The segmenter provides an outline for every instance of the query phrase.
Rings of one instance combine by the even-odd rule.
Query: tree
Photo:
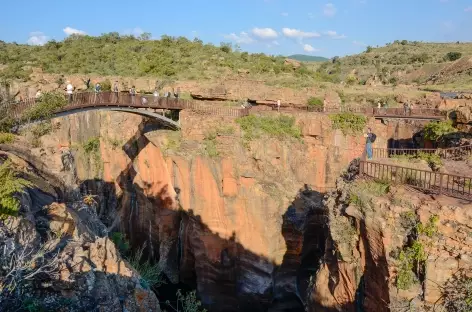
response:
[[[368,53],[372,52],[373,49],[372,46],[367,46],[366,51],[366,53]]]
[[[445,59],[449,61],[455,61],[461,58],[462,57],[462,53],[458,52],[450,52],[446,54]]]
[[[138,38],[139,40],[144,41],[150,40],[152,36],[152,34],[148,32],[145,32],[141,34]]]
[[[231,43],[227,43],[221,42],[220,44],[220,48],[223,52],[228,53],[232,52],[232,45]]]

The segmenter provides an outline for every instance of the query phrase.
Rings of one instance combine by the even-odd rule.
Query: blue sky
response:
[[[60,40],[72,33],[84,33],[92,35],[115,31],[125,34],[138,34],[149,31],[156,39],[163,34],[175,36],[196,37],[211,43],[229,42],[238,43],[243,51],[286,55],[299,53],[326,56],[353,54],[364,50],[367,45],[383,45],[394,40],[443,41],[472,41],[472,0],[292,0],[178,0],[170,1],[152,0],[130,1],[110,0],[87,1],[30,0],[15,0],[2,3],[2,17],[0,21],[0,40],[20,43],[41,44],[51,39]]]

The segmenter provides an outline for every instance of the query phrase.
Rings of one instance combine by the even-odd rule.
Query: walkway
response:
[[[424,153],[435,154],[439,155],[443,159],[451,159],[456,160],[470,157],[472,154],[472,145],[466,145],[462,146],[442,149],[420,149],[386,148],[373,148],[373,158],[376,159],[386,158],[405,155],[406,156],[414,156],[420,153]]]
[[[121,93],[117,96],[111,92],[102,92],[98,94],[91,92],[83,92],[73,94],[72,100],[63,108],[55,112],[58,115],[68,113],[74,113],[94,109],[102,109],[126,111],[149,116],[150,112],[143,109],[163,110],[178,111],[188,109],[201,113],[211,115],[220,116],[241,117],[249,115],[249,109],[245,108],[213,107],[190,100],[186,100],[173,98],[164,98],[162,97],[156,98],[151,95],[137,95],[133,97],[127,93]],[[8,114],[13,118],[20,119],[24,112],[37,104],[37,99],[30,98],[23,101],[12,103],[8,105]],[[146,105],[141,101],[144,97],[146,100]],[[170,119],[163,117],[159,119],[165,119],[169,121]]]

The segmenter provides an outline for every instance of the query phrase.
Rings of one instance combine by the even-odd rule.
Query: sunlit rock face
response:
[[[301,140],[260,139],[244,143],[239,127],[232,118],[205,116],[183,111],[180,113],[181,135],[177,140],[174,134],[161,130],[159,125],[135,115],[114,112],[82,113],[54,120],[59,130],[41,138],[42,147],[31,150],[46,159],[52,169],[69,178],[70,172],[64,172],[63,154],[71,150],[74,165],[72,170],[81,187],[82,192],[97,194],[99,201],[98,215],[110,231],[121,231],[135,248],[145,245],[145,253],[158,260],[165,274],[172,283],[182,282],[196,288],[201,300],[210,311],[302,311],[313,270],[322,269],[321,260],[329,243],[329,233],[321,195],[310,189],[323,191],[334,187],[336,179],[353,158],[361,156],[364,150],[364,138],[360,135],[346,135],[332,129],[329,117],[315,114],[298,114],[295,119],[303,134]],[[389,139],[400,140],[412,137],[414,126],[395,123],[382,124],[373,120],[368,123],[377,135],[376,146],[387,147]],[[214,142],[219,155],[211,158],[205,151],[208,132],[227,124],[235,129],[231,134],[216,135]],[[82,146],[94,138],[100,141],[99,149],[87,153]],[[353,295],[344,292],[345,298]]]

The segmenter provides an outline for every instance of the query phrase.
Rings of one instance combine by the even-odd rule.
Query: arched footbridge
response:
[[[81,112],[99,110],[118,111],[128,113],[137,114],[155,119],[162,122],[167,126],[174,129],[180,128],[180,124],[172,119],[165,116],[164,111],[177,112],[185,109],[189,109],[207,115],[221,116],[240,117],[249,115],[249,108],[243,108],[219,107],[213,107],[190,100],[174,98],[157,97],[145,95],[118,94],[111,92],[104,92],[98,93],[88,92],[74,93],[71,97],[66,95],[67,104],[53,113],[53,117],[60,117]],[[36,105],[40,101],[34,97],[14,103],[7,104],[7,113],[10,117],[21,120],[25,113]]]

